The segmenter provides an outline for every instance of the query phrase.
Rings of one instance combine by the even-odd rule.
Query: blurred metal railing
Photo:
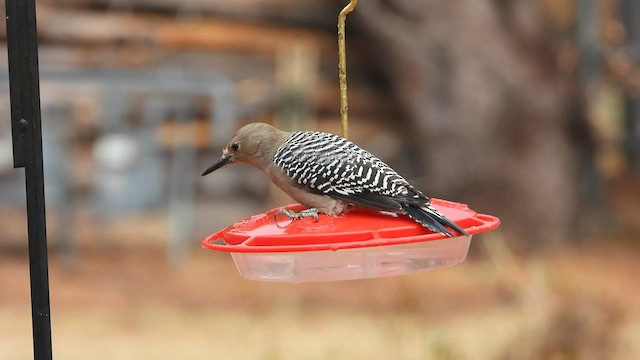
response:
[[[44,127],[48,134],[46,143],[51,150],[44,166],[53,175],[48,179],[53,194],[59,194],[50,205],[60,205],[61,218],[70,221],[74,218],[71,198],[73,194],[68,171],[59,171],[71,167],[65,136],[59,128],[73,126],[72,95],[84,91],[93,91],[99,99],[98,127],[99,133],[94,149],[95,157],[92,178],[92,207],[102,216],[108,218],[152,209],[166,200],[168,205],[169,229],[168,260],[179,263],[185,257],[192,242],[193,216],[193,205],[199,171],[196,169],[198,150],[192,138],[199,134],[184,132],[195,127],[179,127],[172,135],[174,144],[167,163],[163,158],[164,151],[158,143],[157,128],[168,119],[182,125],[194,121],[197,104],[208,103],[209,139],[215,145],[220,145],[228,139],[237,125],[238,109],[233,81],[221,74],[182,71],[174,69],[152,70],[45,70],[41,72],[42,86],[47,92],[56,94],[55,103],[51,106],[44,100],[43,111],[47,119],[53,120]],[[60,242],[63,249],[74,249],[68,242],[69,233]],[[135,121],[131,121],[130,114],[135,107],[141,112]],[[0,73],[0,84],[8,80],[4,73]],[[71,224],[66,224],[63,228],[72,228]],[[66,100],[64,94],[70,94]]]

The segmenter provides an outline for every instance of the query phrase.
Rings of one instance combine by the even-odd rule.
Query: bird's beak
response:
[[[225,156],[223,155],[204,171],[201,176],[204,176],[222,167],[228,163],[230,162],[231,158],[230,156]]]

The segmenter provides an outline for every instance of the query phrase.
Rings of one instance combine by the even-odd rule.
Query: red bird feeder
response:
[[[243,220],[209,236],[202,241],[203,247],[207,249],[231,253],[241,276],[251,280],[292,282],[330,281],[369,278],[400,275],[452,266],[462,262],[466,257],[472,235],[492,230],[500,224],[499,219],[493,216],[476,213],[466,205],[432,198],[432,205],[445,216],[463,228],[470,236],[447,237],[441,234],[432,232],[403,215],[354,207],[347,215],[334,218],[321,214],[317,222],[311,218],[281,221],[285,216],[276,218],[276,209]],[[303,210],[302,205],[294,204],[284,208],[296,211]]]
[[[406,216],[394,213],[355,208],[346,215],[334,218],[321,214],[318,219],[311,218],[289,221],[286,226],[277,220],[279,208],[248,218],[209,236],[201,242],[206,249],[231,253],[241,275],[252,280],[292,282],[325,281],[370,278],[405,274],[455,265],[465,260],[472,235],[496,228],[500,220],[490,215],[479,214],[469,209],[467,205],[434,199],[431,204],[442,214],[465,230],[469,236],[449,237],[429,230]],[[348,118],[345,37],[345,16],[355,8],[357,0],[351,0],[338,17],[338,41],[340,92],[340,109],[343,137],[347,138]],[[304,209],[301,205],[290,205],[284,208],[298,212]],[[204,175],[222,166],[222,162],[206,170]]]

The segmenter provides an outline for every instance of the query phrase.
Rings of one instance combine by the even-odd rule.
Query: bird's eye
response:
[[[234,151],[238,151],[239,147],[240,147],[239,143],[233,143],[231,146],[231,150]]]

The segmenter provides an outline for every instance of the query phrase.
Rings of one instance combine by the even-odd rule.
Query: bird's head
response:
[[[264,123],[251,123],[239,129],[223,150],[221,156],[203,172],[202,177],[228,164],[235,163],[243,163],[255,166],[260,168],[265,166],[265,161],[270,161],[275,151],[282,143],[288,134]]]

